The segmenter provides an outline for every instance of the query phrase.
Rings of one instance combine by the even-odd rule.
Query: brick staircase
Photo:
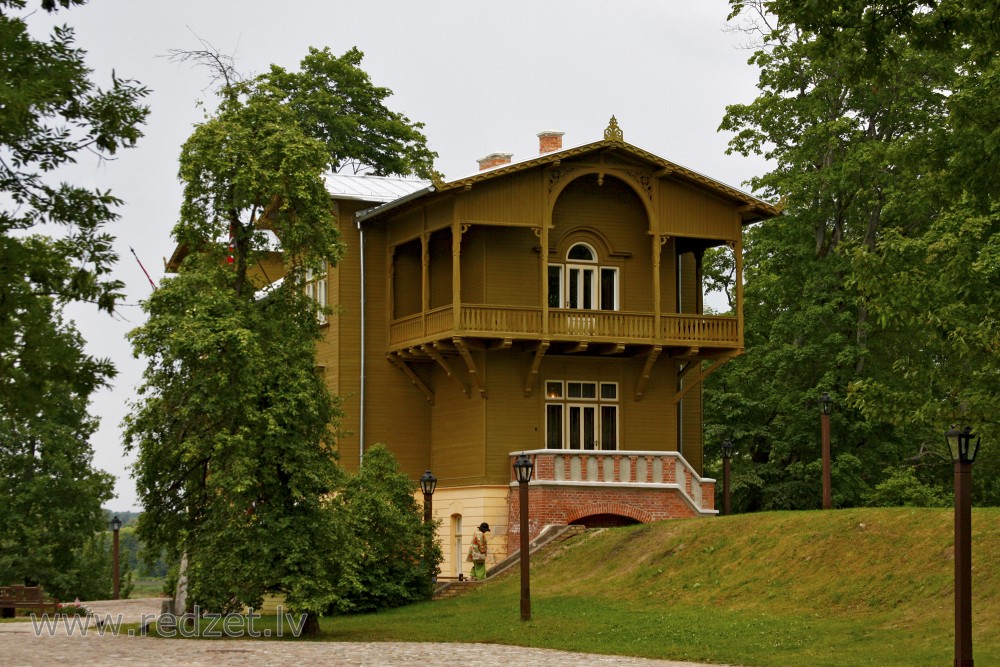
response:
[[[581,534],[585,531],[585,527],[581,525],[560,526],[556,525],[548,525],[541,532],[536,539],[529,543],[529,554],[533,556],[547,548],[558,544],[570,538]],[[434,600],[453,598],[468,592],[485,583],[484,581],[465,580],[457,581],[439,582],[433,595]],[[505,573],[510,570],[520,562],[520,551],[517,551],[487,570],[487,580]]]

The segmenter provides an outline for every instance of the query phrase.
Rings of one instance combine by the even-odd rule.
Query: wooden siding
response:
[[[479,226],[471,226],[462,234],[460,259],[461,273],[461,301],[467,303],[484,303],[486,290],[485,266],[486,266],[488,228]],[[494,252],[490,247],[489,252]]]
[[[279,279],[285,275],[285,270],[283,256],[280,252],[269,252],[267,255],[257,260],[254,265],[249,268],[248,275],[258,289]]]
[[[683,424],[681,431],[683,440],[681,450],[682,454],[697,471],[701,472],[703,459],[702,448],[702,415],[701,396],[702,388],[698,376],[701,372],[700,368],[695,368],[684,378],[685,383],[699,382],[699,386],[685,395],[681,412]],[[694,313],[701,284],[696,283],[696,261],[692,252],[680,255],[682,285],[681,290],[681,307],[683,313]],[[697,359],[691,362],[700,365],[701,361]]]
[[[431,412],[431,431],[432,451],[430,465],[438,479],[450,485],[465,485],[482,483],[485,472],[485,418],[486,402],[473,389],[467,397],[461,385],[469,383],[468,373],[462,360],[457,357],[450,357],[449,362],[460,382],[453,377],[449,377],[437,363],[433,366],[431,386],[435,393],[435,402]],[[482,363],[482,355],[473,352],[479,373],[485,373]]]
[[[707,192],[667,179],[662,181],[659,188],[660,208],[662,215],[662,234],[674,236],[684,236],[711,239],[736,240],[741,235],[740,217],[734,214],[734,205]]]
[[[393,305],[392,314],[396,317],[404,317],[421,311],[422,303],[422,254],[421,243],[418,239],[396,247],[393,259],[394,263],[393,280]],[[384,280],[376,282],[378,274],[369,274],[373,280],[369,281],[371,285],[384,284]],[[373,263],[384,267],[385,263],[384,257],[375,258]],[[384,275],[384,268],[379,271],[373,265],[373,269]],[[366,273],[369,266],[366,262]],[[376,310],[372,313],[381,312]]]
[[[355,225],[351,224],[356,204],[342,203],[339,207],[338,227],[346,250],[339,263],[330,268],[328,279],[328,304],[335,310],[328,318],[322,341],[317,345],[317,361],[325,366],[324,378],[331,393],[341,398],[344,414],[339,425],[341,432],[350,435],[337,437],[337,444],[341,465],[353,470],[357,470],[358,458],[357,433],[360,425],[359,402],[358,396],[360,371],[359,357],[360,341],[360,268],[359,233]]]
[[[411,210],[405,211],[393,217],[391,225],[391,235],[393,240],[393,244],[418,239],[423,231],[425,224],[425,211],[422,207]]]
[[[566,253],[573,244],[580,241],[589,241],[599,252],[598,263],[603,266],[617,266],[620,270],[620,304],[622,310],[651,312],[653,308],[652,251],[649,229],[650,225],[645,208],[633,190],[617,178],[606,176],[603,185],[599,185],[595,175],[587,175],[574,180],[560,194],[552,213],[553,229],[549,237],[552,251],[549,256],[550,263],[562,263],[566,261]]]
[[[429,284],[429,307],[433,309],[452,304],[452,277],[453,265],[451,228],[432,232],[429,241],[429,252],[430,260],[428,276]]]
[[[430,431],[429,406],[423,394],[414,387],[407,376],[385,358],[386,318],[377,314],[386,312],[386,291],[384,287],[385,259],[387,251],[384,229],[380,226],[373,226],[365,232],[366,303],[367,307],[365,365],[366,382],[365,413],[365,448],[377,443],[385,443],[396,457],[402,470],[413,479],[417,479],[430,462]],[[356,469],[360,434],[358,428],[353,428],[353,434],[345,439],[356,446],[343,448],[342,461],[348,470]],[[358,387],[352,395],[351,405],[360,405],[360,363],[357,367]],[[359,359],[359,346],[351,350],[343,349],[343,355],[352,354]],[[426,373],[426,369],[416,365],[415,373]]]
[[[539,294],[539,240],[530,229],[517,229],[498,227],[479,227],[479,231],[485,238],[485,247],[490,250],[482,256],[485,269],[485,297],[481,303],[502,305],[535,307],[541,303],[543,296]],[[463,279],[463,303],[476,303],[475,299],[465,294],[465,284]]]
[[[461,194],[461,222],[473,224],[482,223],[501,223],[507,225],[538,226],[542,224],[542,209],[539,204],[543,197],[543,181],[537,171],[521,172],[506,178],[493,180],[477,184],[472,189]]]
[[[544,414],[540,412],[538,396],[541,392],[537,391],[530,397],[525,397],[523,390],[526,371],[531,362],[531,354],[516,352],[494,352],[485,356],[489,367],[487,387],[488,395],[486,419],[486,434],[487,478],[490,483],[502,483],[510,480],[509,452],[524,449],[533,449],[544,446]]]

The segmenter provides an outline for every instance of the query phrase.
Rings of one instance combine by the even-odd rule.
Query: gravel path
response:
[[[0,664],[4,667],[22,667],[48,665],[85,665],[99,667],[146,665],[182,665],[194,667],[226,667],[249,664],[282,666],[317,665],[401,665],[452,666],[457,664],[562,666],[585,667],[603,665],[630,667],[698,667],[693,663],[652,660],[486,644],[429,643],[293,642],[242,640],[174,640],[133,636],[100,635],[92,628],[82,637],[78,629],[70,637],[66,627],[59,624],[54,631],[46,629],[38,633],[30,622],[0,623]],[[87,602],[86,606],[97,616],[121,614],[124,623],[137,623],[159,614],[161,601],[157,598],[131,600]]]

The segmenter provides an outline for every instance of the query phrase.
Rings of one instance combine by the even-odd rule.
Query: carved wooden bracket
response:
[[[439,351],[432,346],[426,344],[421,346],[421,350],[439,364],[449,377],[453,379],[458,383],[466,397],[470,397],[470,392],[468,387],[456,373],[452,369],[447,360],[441,355]]]
[[[642,372],[636,384],[634,398],[637,402],[641,400],[645,387],[651,375],[652,368],[656,361],[662,350],[662,346],[656,344],[649,352]]]
[[[403,359],[395,354],[386,354],[386,358],[398,368],[405,373],[410,380],[424,395],[429,404],[434,405],[434,394],[420,379],[406,363]]]
[[[475,363],[463,338],[457,336],[452,338],[453,343],[466,364],[470,378],[475,385],[482,399],[487,399],[487,394],[485,388],[482,383],[482,379],[478,373]]]
[[[550,340],[542,340],[535,349],[535,354],[528,372],[525,383],[524,392],[525,397],[530,397],[537,380],[537,377],[541,361],[550,345]]]

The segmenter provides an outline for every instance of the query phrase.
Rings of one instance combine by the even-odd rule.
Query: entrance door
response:
[[[567,444],[569,449],[575,449],[594,450],[597,440],[597,405],[570,404],[568,405]]]

